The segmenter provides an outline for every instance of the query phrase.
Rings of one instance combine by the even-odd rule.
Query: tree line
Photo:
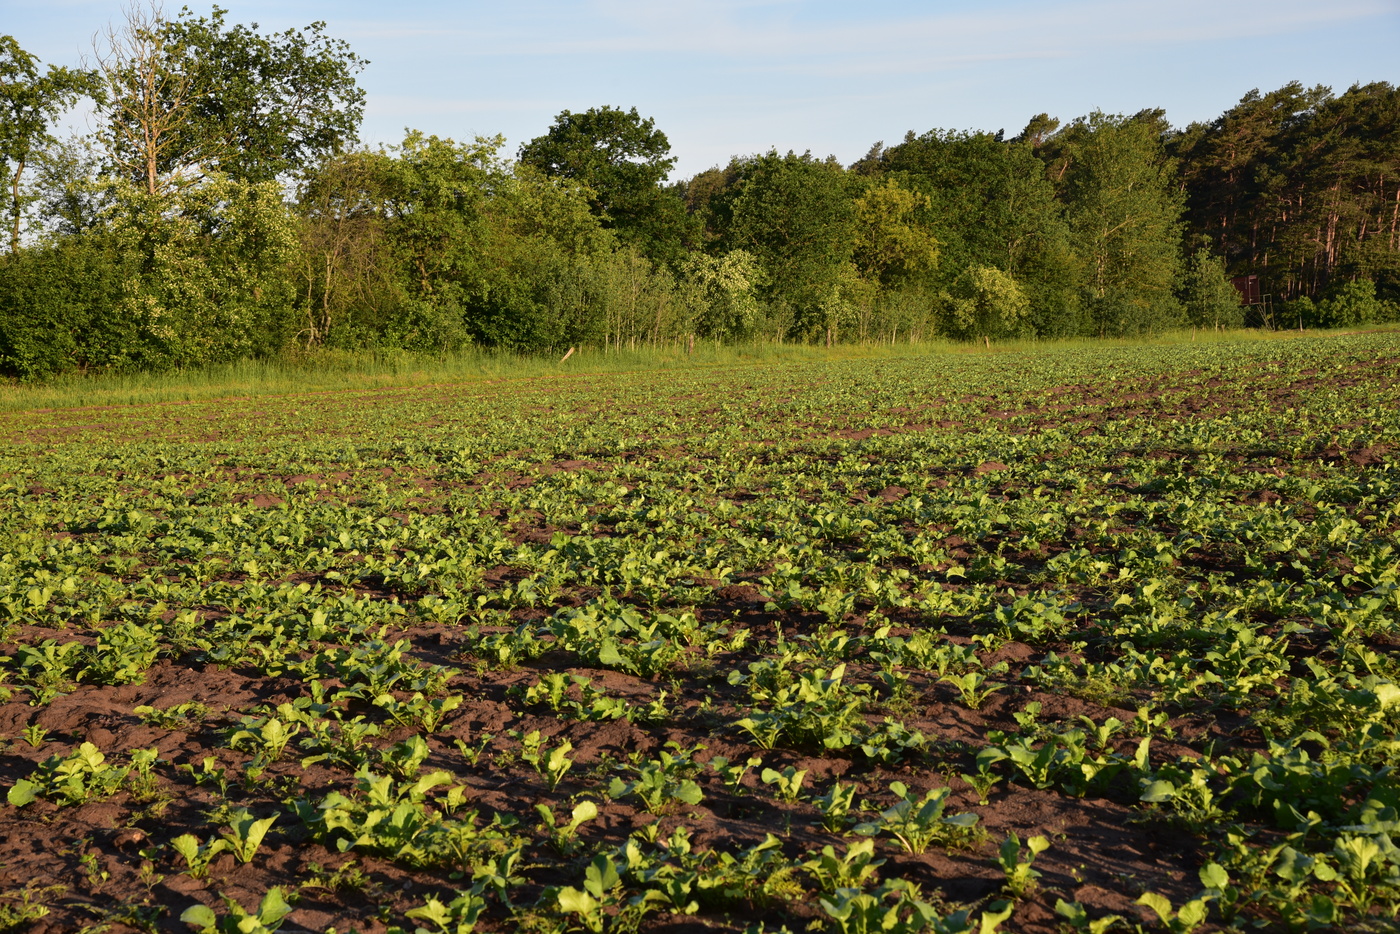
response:
[[[1177,327],[1348,326],[1400,318],[1400,89],[1379,81],[1337,93],[1293,83],[1265,95],[1253,90],[1217,120],[1173,129],[1160,109],[1061,121],[1039,114],[1018,134],[932,130],[873,148],[853,165],[794,151],[750,154],[677,182],[667,136],[639,112],[608,106],[560,114],[546,132],[507,155],[502,137],[460,141],[408,131],[400,144],[369,149],[356,142],[365,97],[356,80],[366,63],[320,23],[276,34],[230,22],[218,6],[207,16],[134,7],[100,38],[89,68],[45,67],[9,36],[0,36],[0,154],[6,167],[6,252],[0,262],[0,373],[28,380],[70,370],[174,368],[316,348],[448,351],[473,344],[527,353],[583,345],[621,348],[689,341],[878,341],[1132,335]],[[64,112],[85,98],[95,114],[96,131],[62,140],[53,129]],[[1248,307],[1229,278],[1258,276]]]

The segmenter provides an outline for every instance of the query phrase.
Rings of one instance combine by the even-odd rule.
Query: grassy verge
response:
[[[942,341],[889,344],[844,344],[829,348],[816,345],[760,343],[727,346],[699,341],[691,354],[676,346],[627,350],[580,349],[564,361],[557,356],[528,356],[474,349],[446,355],[322,352],[272,360],[250,361],[165,373],[75,374],[36,384],[0,383],[0,411],[204,401],[242,397],[458,383],[704,367],[722,367],[933,355],[965,355],[1040,352],[1096,346],[1154,346],[1193,343],[1297,339],[1299,332],[1233,331],[1182,331],[1131,339],[1050,341],[1020,340],[977,344]]]

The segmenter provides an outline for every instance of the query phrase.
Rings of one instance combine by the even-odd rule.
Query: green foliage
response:
[[[971,339],[1012,336],[1021,329],[1030,309],[1029,302],[1014,278],[994,267],[972,266],[954,281],[945,299],[948,310],[947,332]]]
[[[64,920],[126,873],[156,891],[161,872],[205,878],[211,896],[264,861],[328,891],[355,926],[619,930],[696,925],[976,931],[1008,908],[952,903],[959,890],[932,876],[916,891],[891,866],[962,845],[998,876],[999,897],[1055,902],[1037,834],[985,843],[968,788],[921,790],[960,773],[991,809],[1027,793],[1091,813],[1110,800],[1127,840],[1172,833],[1195,841],[1170,867],[1140,871],[1130,897],[1170,890],[1175,904],[1131,912],[1144,928],[1358,929],[1386,921],[1400,903],[1396,768],[1400,668],[1388,652],[1400,610],[1395,534],[1396,386],[1383,366],[1395,336],[1383,333],[1049,348],[1015,357],[979,353],[781,356],[781,365],[680,367],[579,379],[516,380],[345,396],[307,392],[228,404],[13,412],[0,463],[0,697],[8,701],[11,823],[68,825],[114,814],[120,836],[103,834],[54,865],[73,895],[34,895]],[[1107,896],[1086,885],[1059,916],[1076,931],[1111,930]],[[158,738],[174,764],[120,746],[129,736]],[[264,925],[210,900],[215,923]],[[69,726],[87,704],[106,711],[101,722]]]
[[[221,918],[213,909],[201,904],[196,904],[186,909],[180,916],[180,920],[202,934],[272,934],[280,929],[281,923],[292,910],[281,887],[273,887],[266,892],[255,910],[246,909],[229,896],[222,897],[227,911]]]
[[[1306,324],[1323,327],[1342,328],[1395,320],[1400,317],[1395,303],[1382,301],[1377,298],[1375,283],[1367,278],[1340,283],[1326,298],[1317,302],[1307,317]]]
[[[1222,261],[1207,249],[1202,248],[1192,254],[1186,263],[1181,298],[1186,311],[1186,318],[1192,326],[1216,329],[1238,327],[1244,325],[1244,314],[1240,294],[1228,280]]]
[[[915,854],[922,853],[935,844],[945,845],[956,844],[968,840],[979,817],[973,813],[945,814],[950,788],[932,788],[921,797],[915,797],[903,783],[897,781],[890,784],[890,790],[897,799],[894,805],[880,813],[877,820],[858,825],[855,829],[857,833],[868,835],[888,834],[907,852]]]
[[[652,118],[641,118],[637,111],[604,106],[576,114],[566,110],[559,114],[547,133],[524,144],[519,151],[520,162],[552,178],[565,179],[586,189],[592,208],[607,227],[616,231],[623,242],[633,243],[654,260],[674,261],[690,228],[681,201],[672,190],[661,186],[676,161],[664,132],[656,129]]]
[[[740,161],[732,168],[736,179],[710,207],[726,231],[722,243],[727,250],[743,249],[756,258],[764,273],[762,293],[768,301],[792,307],[795,316],[791,330],[799,335],[822,323],[819,308],[830,295],[852,254],[855,210],[846,173],[838,163],[814,159],[810,153],[780,155],[776,150]]]
[[[1000,846],[996,862],[1005,874],[1006,880],[1005,889],[1014,898],[1021,898],[1035,885],[1035,881],[1041,874],[1032,867],[1036,857],[1050,847],[1050,841],[1043,836],[1035,836],[1027,839],[1024,849],[1018,836],[1012,831]],[[1023,861],[1022,853],[1026,854]]]
[[[275,182],[251,183],[211,173],[202,183],[154,195],[126,182],[113,183],[113,200],[104,220],[120,253],[132,257],[133,270],[124,278],[118,307],[123,317],[134,323],[140,342],[136,365],[167,369],[174,364],[199,365],[265,354],[282,345],[291,322],[285,317],[291,298],[287,270],[296,249],[295,227]]]
[[[156,761],[156,749],[132,751],[130,766],[122,767],[111,764],[100,750],[90,742],[85,742],[67,756],[51,756],[42,763],[25,779],[18,780],[9,790],[6,798],[12,806],[23,807],[42,797],[60,806],[78,805],[110,796],[120,790],[133,769],[140,774],[148,774]]]
[[[900,144],[875,153],[857,167],[890,175],[930,199],[928,207],[915,216],[939,244],[940,256],[933,282],[944,291],[974,266],[1001,270],[1019,284],[1029,304],[1029,322],[1040,335],[1058,337],[1081,333],[1077,292],[1078,270],[1063,207],[1032,146],[1021,141],[1006,143],[990,133],[967,133],[933,130],[916,137],[912,132]]]
[[[19,252],[21,231],[27,202],[33,199],[20,187],[25,168],[38,160],[43,146],[50,141],[48,127],[83,96],[100,95],[96,76],[90,71],[51,66],[41,75],[38,58],[23,50],[13,36],[0,34],[0,163],[5,167],[9,252]]]
[[[1082,266],[1081,295],[1093,329],[1099,336],[1158,331],[1178,324],[1180,310],[1174,291],[1179,278],[1182,196],[1174,181],[1174,164],[1164,152],[1161,113],[1148,111],[1133,117],[1111,116],[1096,112],[1065,127],[1044,147],[1053,175],[1060,177],[1067,218]]]

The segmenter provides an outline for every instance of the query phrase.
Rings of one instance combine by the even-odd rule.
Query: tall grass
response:
[[[1151,346],[1299,338],[1298,332],[1232,331],[1181,331],[1141,338],[1044,341],[1018,340],[985,344],[935,341],[915,343],[843,344],[828,348],[819,345],[765,342],[731,346],[698,340],[690,353],[682,346],[612,350],[581,348],[562,361],[558,355],[529,356],[475,349],[444,355],[372,352],[354,353],[326,351],[268,360],[239,362],[196,369],[154,373],[71,374],[36,384],[0,383],[0,411],[210,401],[229,398],[523,379],[563,378],[594,374],[716,367],[728,368],[842,360],[937,355],[1009,354],[1113,346]]]

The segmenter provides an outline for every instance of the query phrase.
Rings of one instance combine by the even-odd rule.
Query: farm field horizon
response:
[[[1065,346],[1025,352],[870,356],[254,396],[197,402],[0,412],[0,873],[0,931],[655,931],[1008,932],[1392,930],[1400,904],[1400,662],[1400,332],[1166,345]]]

